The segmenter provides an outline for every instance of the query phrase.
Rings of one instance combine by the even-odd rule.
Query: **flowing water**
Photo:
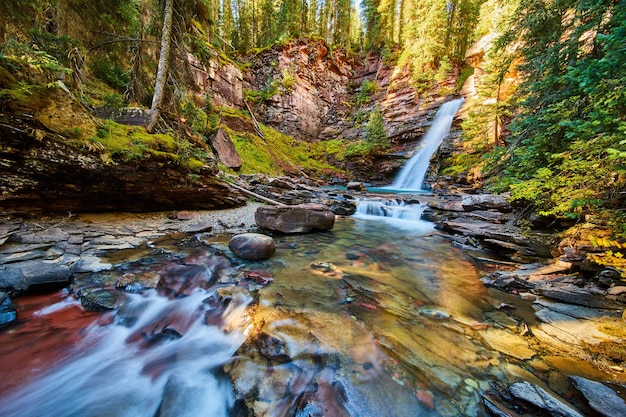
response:
[[[490,293],[479,280],[480,273],[466,256],[419,221],[415,228],[356,218],[339,219],[331,232],[275,237],[278,252],[266,262],[241,262],[232,258],[227,249],[228,236],[207,241],[154,247],[131,262],[118,264],[118,272],[107,272],[109,278],[131,273],[160,279],[159,289],[141,290],[127,287],[124,304],[110,313],[86,313],[72,294],[63,291],[52,298],[39,296],[18,300],[20,322],[0,333],[0,353],[3,377],[0,386],[0,414],[7,417],[84,416],[244,416],[248,406],[259,416],[431,416],[482,415],[479,392],[488,389],[491,382],[505,384],[520,378],[536,382],[548,381],[557,392],[567,385],[565,375],[532,349],[516,329],[521,320],[533,325],[532,312],[527,302],[516,301],[516,310],[497,310],[502,294]],[[244,278],[243,271],[263,270],[273,274],[273,281],[265,286]],[[527,347],[521,352],[495,343],[495,337]],[[582,361],[573,360],[571,372],[580,374]]]
[[[415,151],[413,155],[402,168],[394,181],[388,188],[395,190],[421,190],[422,188],[426,173],[429,167],[429,161],[449,132],[455,115],[464,100],[461,98],[444,103],[437,112],[432,124],[428,131],[420,141],[419,146]]]

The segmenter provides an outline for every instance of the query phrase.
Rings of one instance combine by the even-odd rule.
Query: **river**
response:
[[[227,249],[229,235],[206,240],[168,240],[133,255],[131,261],[119,261],[107,279],[133,273],[160,279],[159,288],[126,292],[123,306],[109,313],[88,313],[67,289],[52,296],[37,295],[17,300],[20,305],[19,322],[0,334],[3,377],[0,386],[0,413],[6,417],[83,416],[395,416],[482,416],[480,393],[522,379],[549,387],[562,396],[572,396],[566,378],[570,373],[600,379],[601,373],[577,359],[556,360],[518,332],[522,323],[532,326],[535,320],[528,302],[485,288],[479,280],[481,274],[469,257],[433,231],[432,225],[417,219],[400,224],[365,218],[339,218],[332,231],[292,236],[275,236],[277,252],[269,261],[257,262],[237,261]],[[274,281],[264,285],[244,278],[244,271],[269,271]]]

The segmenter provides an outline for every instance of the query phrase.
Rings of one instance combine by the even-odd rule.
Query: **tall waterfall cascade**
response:
[[[431,157],[437,151],[443,140],[449,133],[455,115],[463,102],[462,97],[445,103],[438,110],[431,126],[427,133],[422,138],[418,147],[415,151],[413,155],[400,171],[392,184],[386,188],[393,190],[412,191],[418,191],[422,189],[424,180],[429,167]]]
[[[432,155],[437,151],[443,140],[449,133],[454,117],[463,102],[462,98],[444,103],[439,109],[428,132],[424,135],[413,155],[400,171],[392,185],[383,188],[383,190],[393,192],[421,192],[425,176],[428,169]],[[432,223],[420,220],[425,206],[418,203],[408,203],[401,199],[392,199],[376,197],[370,197],[359,200],[354,218],[383,221],[397,227],[420,231],[424,233],[429,233],[433,227]]]

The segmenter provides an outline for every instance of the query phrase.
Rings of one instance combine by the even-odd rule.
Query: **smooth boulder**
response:
[[[236,235],[229,241],[229,248],[237,257],[248,260],[260,260],[267,259],[273,255],[275,251],[275,245],[273,239],[269,236],[256,233],[246,233],[242,234]]]
[[[334,215],[327,206],[320,204],[302,204],[291,206],[262,206],[258,208],[255,214],[255,220],[258,226],[265,229],[288,234],[291,233],[303,233],[315,230],[328,230],[333,228],[335,219]]]

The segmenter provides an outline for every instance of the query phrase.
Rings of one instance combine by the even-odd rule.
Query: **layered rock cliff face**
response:
[[[348,109],[351,90],[351,81],[356,63],[339,50],[331,52],[326,43],[320,40],[295,40],[284,46],[277,47],[249,57],[251,66],[245,76],[246,88],[257,91],[275,90],[275,94],[255,105],[255,110],[260,116],[261,121],[275,128],[302,140],[313,141],[321,139],[324,128],[338,122]]]
[[[418,94],[413,87],[410,73],[403,69],[387,65],[377,56],[369,56],[363,59],[357,59],[337,50],[332,50],[321,40],[302,39],[248,56],[250,66],[244,73],[232,64],[220,63],[217,59],[206,65],[196,63],[198,94],[208,94],[214,103],[244,109],[245,89],[252,93],[248,103],[259,121],[299,139],[312,142],[336,139],[355,141],[363,139],[368,115],[377,108],[381,111],[393,149],[389,154],[366,158],[356,158],[335,162],[350,172],[355,179],[384,182],[390,180],[409,156],[432,121],[438,107],[450,97],[433,94]],[[378,87],[365,103],[357,103],[355,97],[365,80],[375,81]]]
[[[165,154],[161,157],[145,157],[116,161],[105,158],[95,144],[80,137],[91,137],[97,128],[97,123],[81,105],[61,88],[48,88],[40,92],[31,91],[27,102],[9,93],[0,96],[0,208],[9,211],[79,212],[128,211],[140,212],[169,210],[184,208],[207,209],[231,207],[245,204],[245,198],[216,177],[216,169],[209,163],[191,176],[189,170]]]
[[[0,207],[64,212],[107,211],[152,211],[189,208],[206,209],[231,207],[246,203],[241,195],[216,178],[215,165],[207,160],[206,166],[193,173],[180,165],[175,158],[154,156],[125,160],[106,160],[87,138],[92,138],[101,124],[61,86],[42,87],[42,91],[27,91],[27,101],[10,92],[17,81],[10,75],[1,80],[0,110]],[[387,134],[394,146],[390,154],[367,158],[355,157],[336,162],[349,172],[351,177],[363,181],[388,181],[405,161],[434,116],[435,110],[447,98],[434,95],[418,95],[412,87],[409,74],[384,64],[376,55],[358,60],[330,48],[321,40],[295,40],[249,57],[250,65],[245,71],[233,64],[217,58],[205,63],[189,55],[197,95],[203,99],[208,94],[215,105],[246,109],[246,90],[257,93],[256,100],[247,101],[260,121],[304,141],[340,139],[354,142],[363,138],[368,114],[378,107],[383,115]],[[354,97],[364,80],[375,80],[379,88],[365,101],[357,104]],[[134,115],[130,124],[137,124]]]

